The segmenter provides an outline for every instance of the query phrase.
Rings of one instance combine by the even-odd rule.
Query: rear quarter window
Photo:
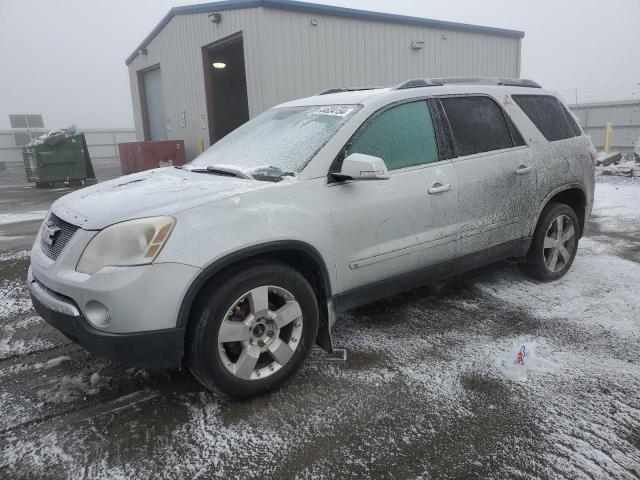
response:
[[[557,97],[547,95],[512,95],[513,99],[539,130],[548,141],[556,141],[576,137],[581,135],[581,131],[570,113]]]

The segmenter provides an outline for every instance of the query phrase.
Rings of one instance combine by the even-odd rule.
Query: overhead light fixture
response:
[[[226,64],[222,62],[213,62],[212,64],[213,68],[218,69],[222,69],[226,68]]]
[[[212,23],[216,23],[216,24],[221,22],[221,14],[217,12],[213,12],[208,14],[208,17]]]

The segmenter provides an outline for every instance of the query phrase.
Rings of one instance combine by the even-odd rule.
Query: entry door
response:
[[[508,249],[510,243],[524,237],[529,212],[536,193],[536,175],[530,151],[510,119],[493,98],[486,96],[458,96],[440,99],[446,113],[454,138],[458,156],[453,162],[460,189],[459,195],[461,230],[461,237],[458,254],[462,257],[468,254],[479,252],[502,245]]]
[[[144,100],[145,104],[147,132],[148,140],[163,140],[168,138],[167,134],[165,108],[162,85],[161,71],[159,67],[143,73],[144,91]]]
[[[206,93],[208,116],[210,120],[209,126],[210,142],[214,143],[249,120],[248,98],[244,55],[243,38],[241,34],[235,34],[204,48]]]
[[[342,293],[356,292],[394,277],[403,277],[430,267],[429,274],[435,277],[448,270],[456,252],[456,232],[458,228],[458,184],[451,160],[440,161],[430,114],[425,101],[396,105],[370,119],[353,141],[346,148],[344,154],[362,153],[382,158],[390,171],[390,180],[340,182],[329,185],[330,206],[332,211],[338,290]],[[382,285],[376,295],[382,296],[395,293]]]
[[[454,167],[460,183],[460,214],[463,225],[460,252],[460,256],[503,245],[508,248],[511,242],[524,237],[529,215],[536,198],[535,193],[536,175],[532,165],[532,158],[528,148],[518,148],[492,154],[488,154],[454,160]]]

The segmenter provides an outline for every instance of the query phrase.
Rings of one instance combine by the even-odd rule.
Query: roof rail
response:
[[[392,88],[392,90],[401,90],[405,89],[426,87],[450,85],[454,84],[479,85],[487,85],[510,86],[534,88],[543,88],[537,83],[528,79],[520,79],[489,77],[444,77],[442,78],[412,79],[401,83]]]
[[[369,90],[384,88],[384,87],[377,86],[375,87],[357,87],[335,88],[331,88],[320,92],[315,95],[325,95],[329,94],[349,92]]]
[[[392,90],[401,90],[406,89],[427,87],[436,86],[441,86],[444,84],[437,82],[433,79],[422,79],[413,79],[405,81],[399,84],[392,88]]]
[[[468,84],[487,85],[510,86],[537,88],[542,88],[539,84],[531,80],[527,79],[502,78],[498,77],[449,77],[447,78],[434,78],[433,81],[442,83],[443,84]]]

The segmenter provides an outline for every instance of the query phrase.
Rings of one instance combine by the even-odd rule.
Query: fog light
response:
[[[103,328],[107,327],[111,324],[111,320],[109,312],[106,306],[101,303],[97,301],[89,301],[86,306],[85,311],[88,321],[94,326],[99,328]]]

